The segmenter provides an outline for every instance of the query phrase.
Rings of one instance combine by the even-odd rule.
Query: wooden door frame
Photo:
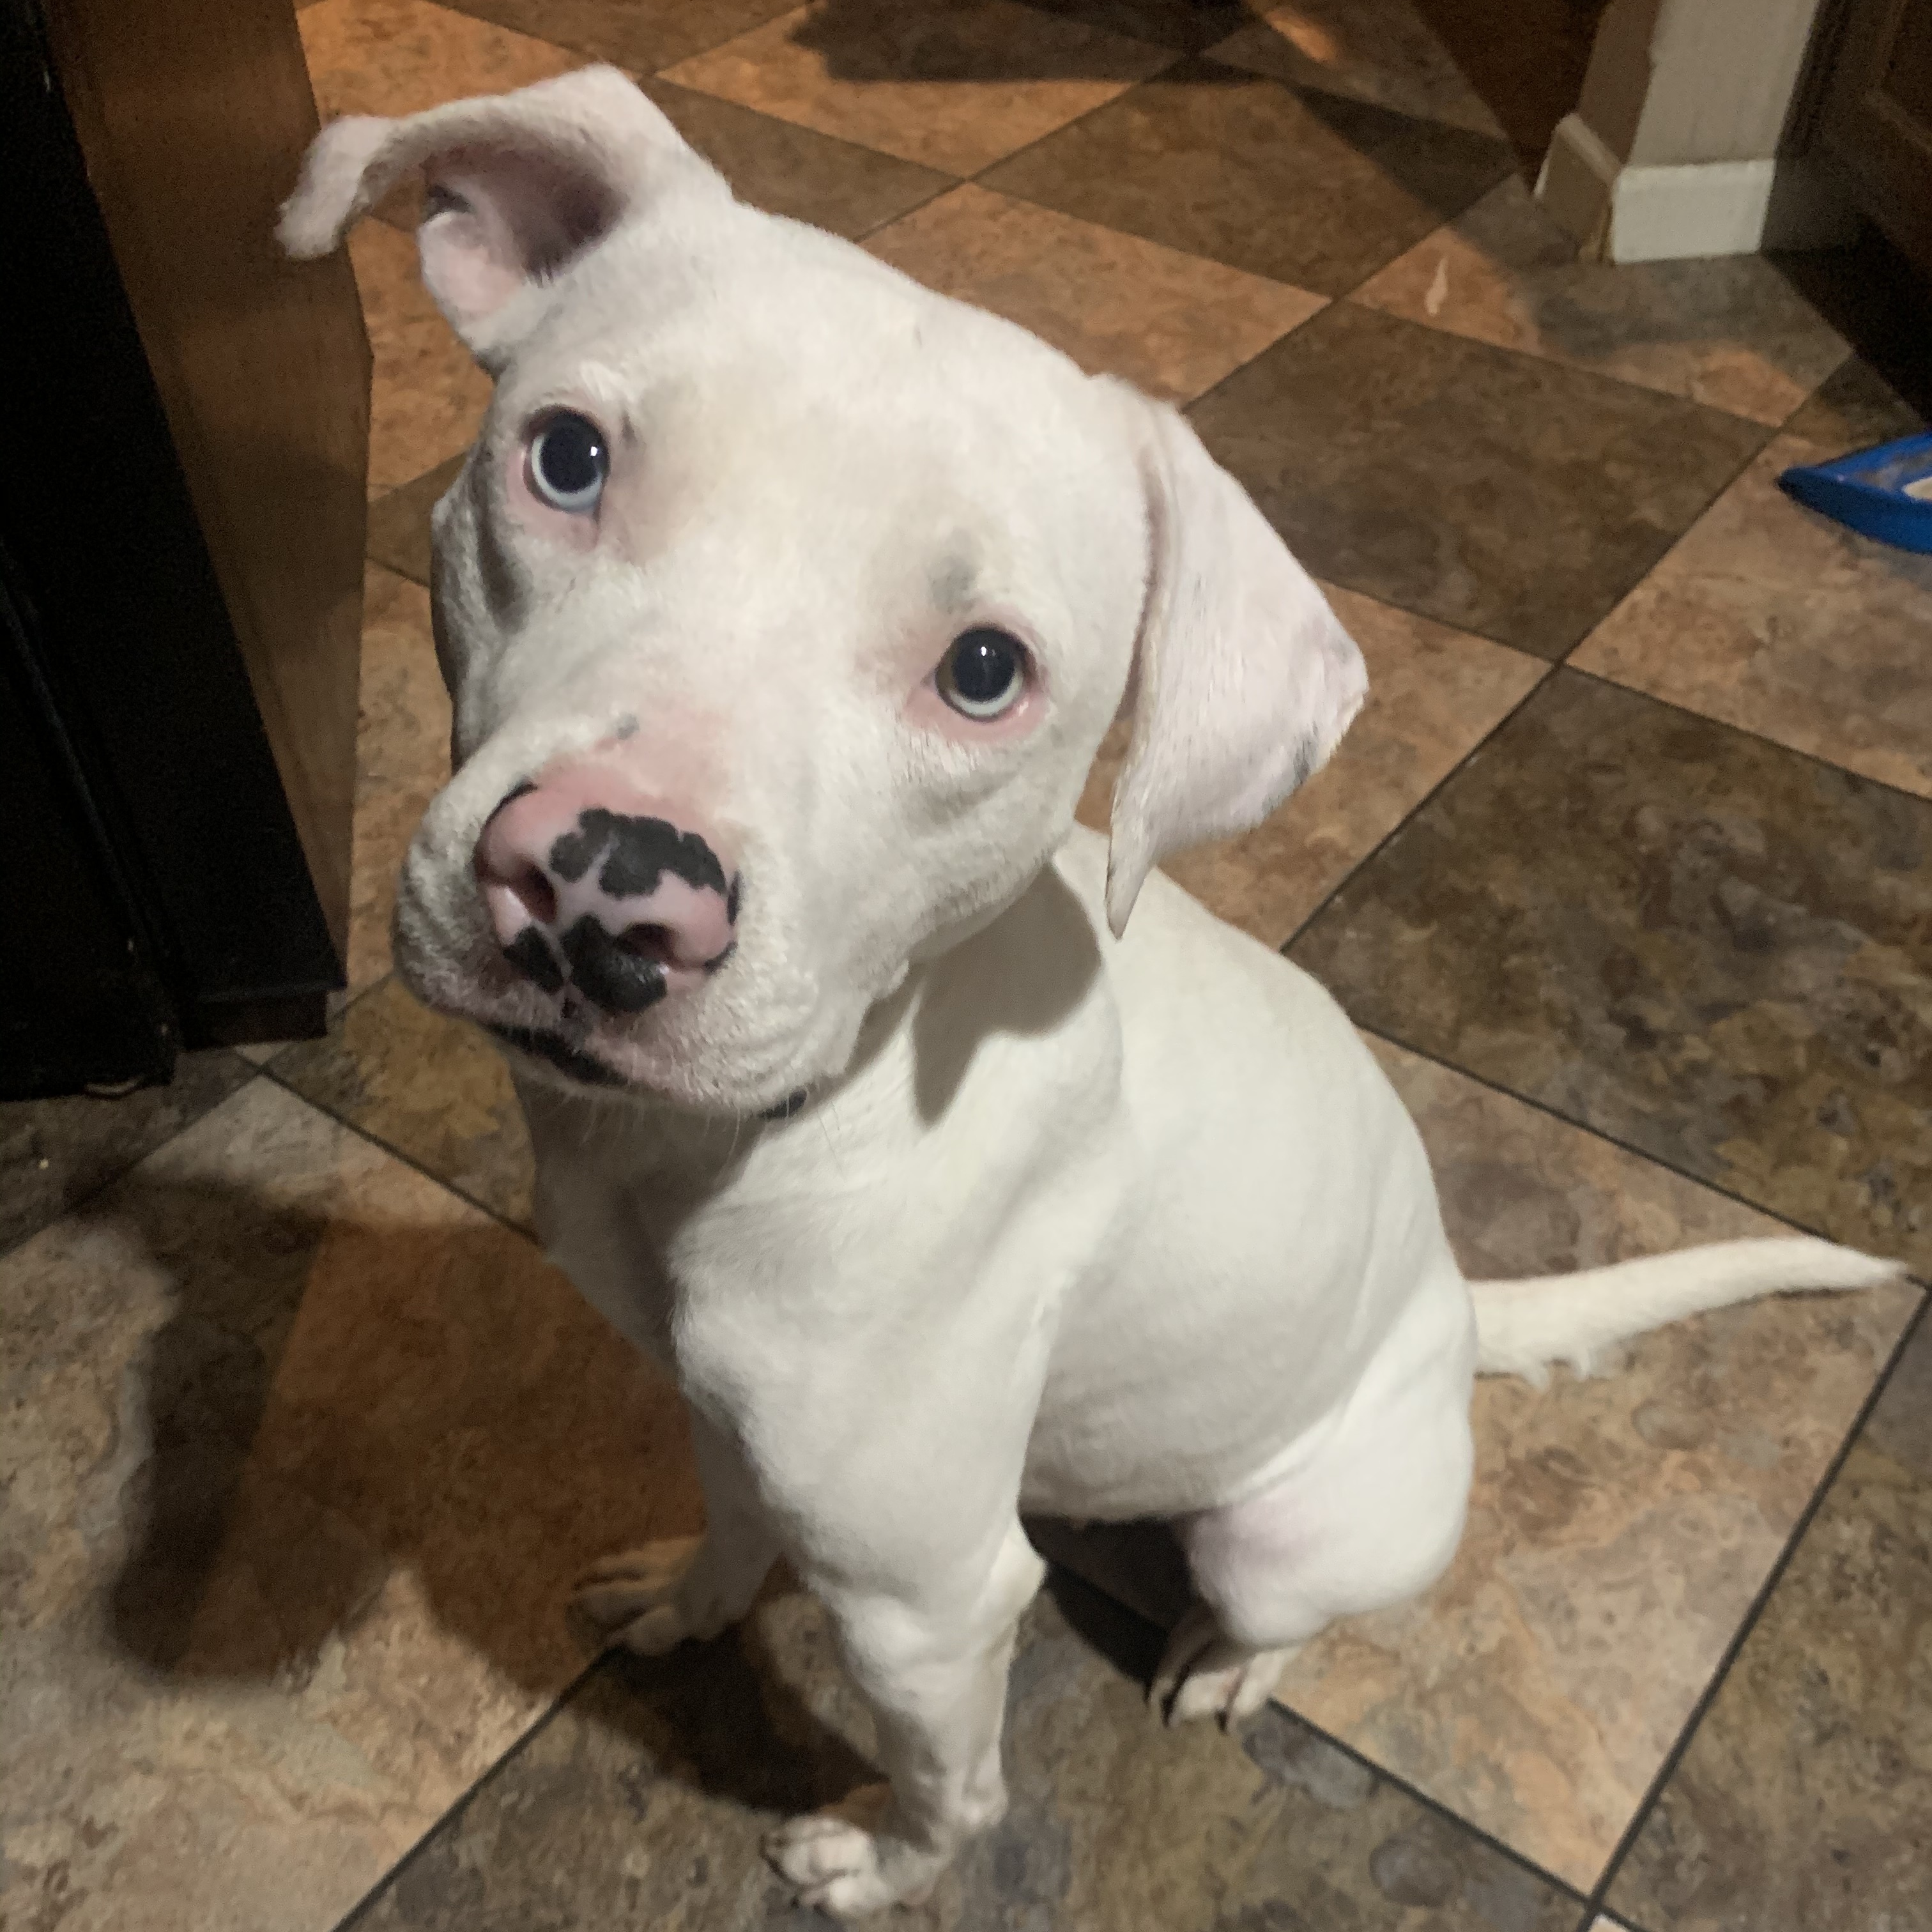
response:
[[[1882,88],[1884,61],[1910,0],[1888,0],[1884,9],[1857,7],[1847,0],[1831,0],[1830,38],[1820,38],[1811,86],[1804,102],[1805,141],[1844,178],[1856,204],[1923,272],[1932,273],[1932,196],[1918,199],[1894,191],[1894,173],[1882,159],[1875,164],[1865,143],[1876,142],[1897,160],[1909,160],[1932,176],[1932,142],[1898,114]]]
[[[34,664],[74,750],[76,768],[130,891],[140,946],[176,1015],[180,1043],[190,1046],[320,1033],[328,992],[343,983],[341,954],[308,861],[149,364],[35,0],[0,2],[0,257],[9,263],[13,287],[0,309],[0,350],[9,374],[0,391],[0,518],[20,595],[34,612]],[[50,904],[31,911],[58,920],[63,909]]]

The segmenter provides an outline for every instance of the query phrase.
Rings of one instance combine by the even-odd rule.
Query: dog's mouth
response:
[[[483,1022],[488,1031],[501,1041],[580,1083],[603,1088],[626,1088],[631,1083],[608,1063],[557,1031],[515,1025],[493,1021]]]
[[[682,999],[660,1002],[647,1013],[613,1022],[565,987],[548,997],[520,980],[511,980],[495,955],[478,946],[449,953],[416,942],[407,930],[399,930],[394,964],[405,985],[430,1009],[479,1027],[506,1052],[519,1075],[562,1093],[602,1096],[608,1102],[742,1120],[790,1119],[839,1070],[844,1055],[828,1048],[820,1015],[802,1000],[796,1015],[766,1016],[755,1030],[729,1013],[722,1029],[709,1024]]]
[[[483,1021],[484,1029],[503,1043],[539,1062],[571,1082],[605,1091],[621,1090],[646,1096],[652,1090],[639,1085],[584,1045],[554,1030],[518,1025],[496,1021]],[[755,1111],[756,1119],[780,1122],[794,1118],[809,1103],[809,1089],[795,1088],[775,1106]]]

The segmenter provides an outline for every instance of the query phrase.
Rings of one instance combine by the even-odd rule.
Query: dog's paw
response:
[[[1628,1368],[1631,1358],[1628,1346],[1620,1342],[1608,1342],[1593,1349],[1582,1350],[1571,1355],[1558,1358],[1570,1370],[1574,1377],[1579,1381],[1606,1378],[1619,1376]]]
[[[799,1902],[841,1918],[858,1918],[896,1905],[920,1904],[929,1894],[946,1861],[941,1855],[920,1850],[880,1829],[888,1820],[891,1803],[889,1786],[880,1784],[863,1787],[827,1810],[792,1818],[769,1835],[764,1846],[766,1856],[782,1876],[799,1888]]]
[[[1198,1603],[1190,1608],[1175,1628],[1150,1687],[1149,1702],[1170,1725],[1205,1718],[1216,1719],[1228,1729],[1258,1712],[1268,1700],[1294,1649],[1254,1651],[1225,1636],[1211,1611]]]
[[[661,1656],[688,1638],[704,1641],[718,1634],[737,1615],[707,1551],[704,1538],[694,1538],[664,1540],[604,1559],[579,1582],[574,1595],[574,1608],[606,1640],[645,1656]]]

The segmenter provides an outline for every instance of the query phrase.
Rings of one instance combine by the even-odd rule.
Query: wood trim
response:
[[[1888,64],[1909,0],[1846,0],[1845,28],[1820,110],[1816,135],[1819,147],[1844,178],[1856,204],[1922,272],[1932,272],[1932,132],[1907,118],[1885,92],[1883,85]]]
[[[48,37],[86,165],[336,952],[346,957],[370,355],[346,254],[300,265],[285,260],[274,240],[274,222],[319,122],[290,0],[46,0]]]

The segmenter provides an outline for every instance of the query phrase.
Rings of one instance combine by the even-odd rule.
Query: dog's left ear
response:
[[[1366,667],[1318,587],[1232,477],[1217,466],[1178,413],[1110,379],[1107,381],[1138,429],[1151,550],[1148,587],[1129,683],[1132,742],[1113,793],[1106,898],[1109,926],[1119,938],[1148,873],[1167,854],[1254,826],[1324,764],[1366,696]]]
[[[312,142],[296,189],[284,206],[278,232],[285,249],[298,260],[327,254],[404,174],[420,169],[428,193],[418,239],[424,283],[458,334],[493,375],[548,306],[554,279],[617,229],[682,188],[730,202],[724,181],[687,145],[664,114],[620,70],[600,65],[578,70],[506,94],[454,100],[400,119],[349,116],[328,124]]]

